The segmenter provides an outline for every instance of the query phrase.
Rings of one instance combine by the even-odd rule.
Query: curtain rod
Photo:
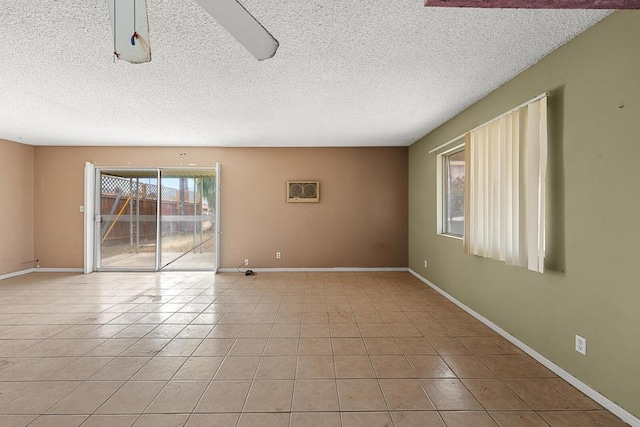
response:
[[[549,92],[545,92],[521,104],[498,116],[483,123],[468,131],[436,147],[428,152],[430,154],[439,150],[444,147],[449,145],[455,142],[463,137],[467,134],[476,130],[494,121],[498,120],[507,115],[517,110],[541,99],[549,95]]]

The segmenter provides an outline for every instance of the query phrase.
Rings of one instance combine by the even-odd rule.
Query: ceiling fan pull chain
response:
[[[113,37],[114,53],[113,51],[114,57],[114,64],[116,59],[120,60],[120,56],[119,54],[116,50],[116,15],[117,17],[116,10],[116,5],[117,1],[113,0],[113,11],[114,9],[113,18]]]
[[[137,32],[136,23],[136,0],[132,0],[133,2],[133,27],[134,31],[132,36],[131,37],[131,45],[135,47],[135,39],[139,38],[139,36]]]

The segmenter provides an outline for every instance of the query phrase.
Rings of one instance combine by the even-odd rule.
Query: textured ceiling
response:
[[[243,4],[281,43],[274,58],[259,62],[192,0],[148,0],[152,60],[149,64],[134,65],[113,59],[112,35],[107,0],[0,0],[0,138],[36,145],[162,145],[211,146],[400,146],[412,143],[602,18],[609,11],[557,10],[520,10],[424,8],[422,0],[327,1],[323,0],[243,0]]]

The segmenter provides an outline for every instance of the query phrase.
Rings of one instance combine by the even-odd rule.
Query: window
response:
[[[455,146],[437,156],[437,218],[438,234],[463,240],[464,252],[470,254],[502,261],[509,265],[524,267],[540,273],[544,272],[545,242],[545,221],[547,150],[547,92],[478,127],[431,150],[430,154],[450,145]]]
[[[438,196],[440,214],[439,217],[439,233],[445,235],[452,237],[462,238],[464,234],[465,172],[465,152],[464,145],[459,145],[451,150],[440,155],[438,161],[438,166],[440,170],[441,183]]]
[[[461,237],[464,235],[464,209],[465,187],[465,153],[463,149],[442,157],[444,164],[444,197],[443,201],[445,224],[443,233]]]

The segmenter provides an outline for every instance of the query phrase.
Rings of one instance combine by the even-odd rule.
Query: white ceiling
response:
[[[259,62],[192,0],[148,0],[152,60],[149,64],[134,65],[113,59],[112,35],[107,0],[0,0],[0,138],[36,145],[307,146],[404,146],[412,143],[607,15],[610,11],[554,10],[523,10],[424,8],[422,0],[368,0],[364,1],[310,0],[245,0],[241,2],[281,43],[273,59]]]

